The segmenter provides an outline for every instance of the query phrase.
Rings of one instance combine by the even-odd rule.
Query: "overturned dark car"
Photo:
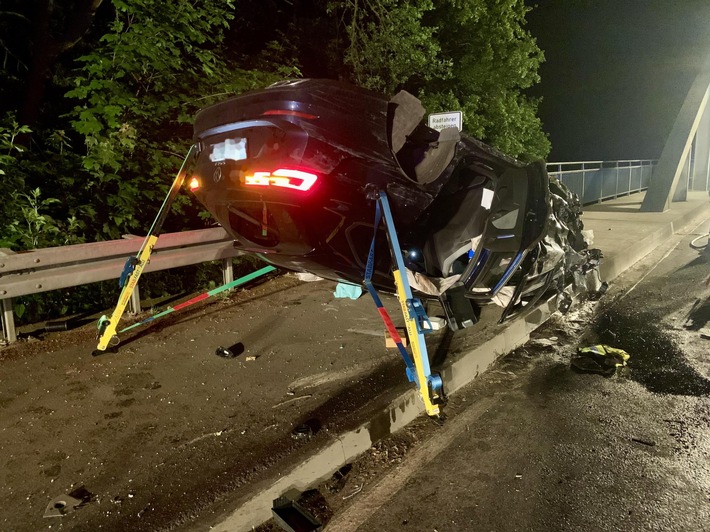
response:
[[[565,286],[585,283],[600,258],[597,250],[588,250],[582,231],[580,203],[559,181],[549,178],[543,163],[525,165],[452,128],[437,131],[424,125],[425,110],[416,98],[403,91],[392,98],[335,81],[308,79],[278,83],[268,88],[238,96],[202,110],[197,116],[193,133],[198,152],[190,185],[197,197],[233,237],[236,246],[288,270],[311,272],[324,278],[362,284],[373,234],[375,205],[373,191],[387,193],[410,283],[420,298],[439,298],[454,331],[476,323],[481,305],[496,303],[503,307],[501,321],[533,305],[541,296],[557,292],[566,300]],[[378,290],[393,291],[392,261],[382,227],[372,281]]]

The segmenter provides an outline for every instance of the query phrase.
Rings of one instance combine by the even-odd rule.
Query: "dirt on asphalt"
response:
[[[383,328],[370,300],[333,300],[333,282],[302,283],[288,274],[174,315],[124,338],[117,353],[93,358],[95,326],[19,344],[0,350],[0,494],[6,503],[0,513],[1,530],[207,530],[212,519],[231,508],[236,495],[257,489],[265,479],[300,462],[341,431],[358,426],[373,407],[373,399],[386,400],[408,388],[399,354],[385,349]],[[660,266],[649,290],[633,293],[592,323],[590,316],[574,314],[536,333],[537,338],[557,337],[559,346],[528,345],[515,352],[450,400],[446,410],[452,424],[472,404],[493,397],[504,406],[486,413],[462,450],[475,471],[474,480],[459,482],[459,472],[444,472],[454,455],[441,454],[440,475],[423,484],[411,474],[414,503],[398,514],[395,528],[379,513],[363,529],[420,529],[431,524],[430,501],[458,512],[464,493],[487,493],[466,507],[470,518],[492,530],[503,530],[494,516],[515,505],[521,520],[542,508],[559,508],[580,500],[564,495],[590,479],[583,470],[564,470],[603,445],[618,446],[601,457],[608,461],[625,460],[648,471],[648,464],[637,460],[642,452],[672,468],[679,465],[668,458],[682,456],[685,470],[702,459],[708,464],[707,396],[703,395],[710,368],[699,334],[682,326],[695,297],[690,284],[684,292],[662,279],[677,270],[691,281],[699,269]],[[366,497],[368,490],[407,462],[406,458],[441,432],[441,426],[424,416],[389,438],[375,444],[365,456],[301,498],[324,524]],[[634,351],[630,373],[609,379],[570,372],[569,358],[583,335],[591,342],[602,341]],[[49,500],[84,486],[93,496],[80,510],[60,518],[42,518]],[[484,323],[472,334],[457,335],[451,344],[441,335],[433,357],[465,351],[493,329]],[[691,374],[693,392],[652,389],[659,370],[682,382]],[[539,483],[520,491],[518,468],[526,479],[542,474],[558,478],[559,491]],[[471,520],[438,525],[440,531],[470,529]],[[315,431],[311,437],[294,437],[294,428],[305,423]],[[240,355],[228,360],[214,355],[219,345]],[[629,332],[646,326],[643,344]],[[649,292],[658,303],[654,313],[647,314]],[[548,515],[539,515],[540,523],[561,524]],[[582,390],[584,395],[572,401],[567,394]],[[385,298],[394,316],[397,301]],[[613,476],[593,475],[598,479],[614,483]],[[534,494],[529,503],[514,498]],[[544,427],[545,441],[534,441]],[[589,434],[598,425],[608,432]],[[432,498],[423,506],[421,493]],[[614,395],[624,388],[631,396]]]
[[[452,397],[446,409],[448,416],[442,427],[424,418],[376,445],[365,455],[316,488],[302,495],[300,502],[331,530],[435,530],[440,532],[463,530],[650,530],[707,531],[710,520],[710,363],[707,339],[699,334],[707,328],[710,291],[702,286],[709,264],[681,246],[665,261],[654,255],[621,278],[598,308],[589,303],[564,317],[557,315],[534,334],[530,342],[499,361],[495,367]],[[569,363],[577,348],[599,342],[625,349],[632,355],[627,366],[609,377],[574,371]],[[263,526],[261,530],[279,530],[273,522]]]
[[[42,335],[0,349],[0,495],[6,503],[0,513],[0,529],[21,532],[46,528],[74,530],[205,530],[264,485],[339,438],[340,434],[360,426],[410,387],[398,351],[385,348],[385,329],[373,304],[366,295],[356,300],[334,298],[335,283],[329,281],[303,282],[288,274],[269,278],[227,296],[199,304],[123,334],[117,352],[94,357],[96,326],[92,323],[74,331]],[[486,310],[476,328],[453,337],[442,329],[426,338],[434,367],[438,360],[452,361],[497,333],[497,309]],[[43,518],[48,502],[83,486],[93,497],[79,510],[62,517]],[[396,324],[401,321],[399,304],[393,296],[381,296]],[[221,346],[237,356],[225,359],[214,353]]]
[[[287,469],[329,438],[329,433],[354,424],[369,400],[407,385],[399,354],[384,348],[384,330],[370,300],[333,299],[334,282],[303,283],[285,274],[182,313],[176,313],[123,338],[117,352],[94,357],[96,326],[17,343],[0,351],[0,496],[4,502],[0,515],[0,530],[33,531],[45,528],[75,530],[168,530],[188,521],[228,495],[256,481],[275,467]],[[92,494],[91,500],[77,511],[63,517],[43,518],[48,501],[82,486]],[[311,423],[314,434],[296,437],[291,432],[303,422]],[[239,355],[230,359],[214,355],[220,345]]]

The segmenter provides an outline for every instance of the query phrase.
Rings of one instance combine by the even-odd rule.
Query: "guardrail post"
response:
[[[231,258],[224,258],[222,261],[223,285],[234,281],[233,263]]]
[[[129,307],[128,314],[139,314],[141,311],[140,296],[139,287],[140,286],[136,285],[131,295],[129,303]]]
[[[580,199],[584,205],[584,198],[586,195],[586,190],[584,190],[585,181],[584,176],[584,172],[582,172],[582,194]],[[584,166],[583,164],[582,166]]]
[[[584,203],[585,191],[585,165],[586,164],[582,163],[582,172],[581,193],[581,202]]]
[[[603,170],[604,166],[604,162],[603,161],[600,165],[600,175],[599,179],[598,179],[600,183],[599,186],[599,197],[597,203],[602,203],[604,195],[604,182],[605,174]]]
[[[634,172],[635,162],[634,163],[634,164],[629,166],[628,183],[627,191],[626,196],[630,195],[631,187],[632,176]]]
[[[14,313],[13,311],[12,298],[2,299],[2,327],[5,339],[10,343],[16,342],[17,338],[14,320]]]

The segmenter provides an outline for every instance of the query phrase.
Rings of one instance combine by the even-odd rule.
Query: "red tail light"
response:
[[[293,110],[281,109],[276,109],[274,110],[268,110],[263,113],[263,116],[293,116],[301,118],[308,119],[312,120],[317,118],[317,116],[310,114]]]
[[[197,177],[193,176],[190,180],[188,186],[191,191],[194,191],[198,189],[201,185],[199,180]]]
[[[245,176],[244,184],[252,186],[272,186],[295,189],[295,190],[306,191],[311,188],[318,178],[316,174],[299,170],[289,169],[279,169],[272,172],[255,172]]]

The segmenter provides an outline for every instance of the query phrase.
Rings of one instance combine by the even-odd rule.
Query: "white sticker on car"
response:
[[[492,201],[495,193],[491,190],[484,187],[482,193],[481,206],[484,208],[490,210],[492,203]]]
[[[221,142],[212,145],[212,150],[209,157],[211,162],[221,162],[227,160],[232,160],[237,161],[247,159],[247,139],[243,138],[229,138]]]

